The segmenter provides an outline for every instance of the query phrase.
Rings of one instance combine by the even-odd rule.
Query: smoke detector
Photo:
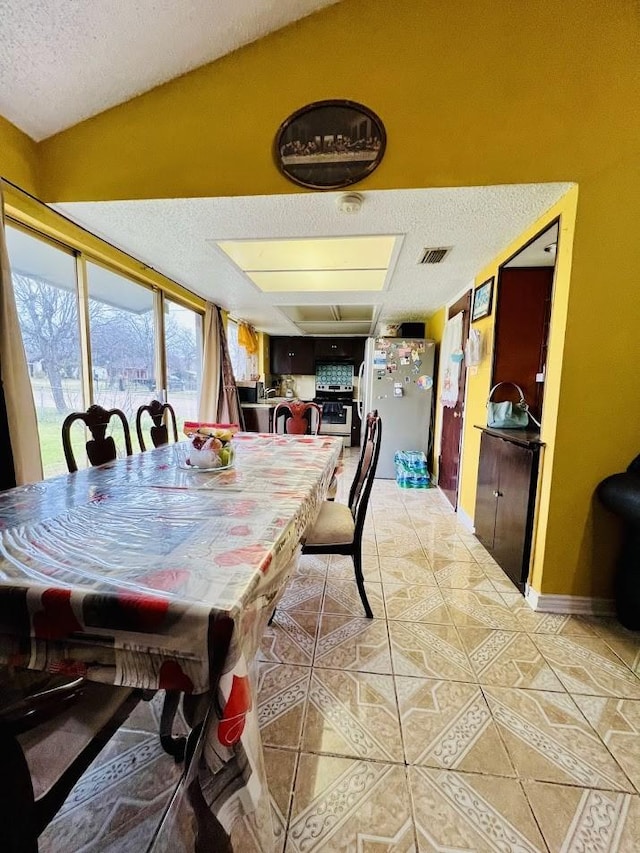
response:
[[[362,195],[355,192],[342,194],[338,199],[337,206],[339,211],[346,214],[357,214],[361,209],[364,199]]]

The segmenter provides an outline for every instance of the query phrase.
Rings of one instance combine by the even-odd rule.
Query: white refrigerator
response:
[[[409,338],[376,337],[367,339],[365,349],[365,359],[360,369],[358,387],[358,410],[363,421],[367,413],[376,408],[381,418],[382,440],[376,478],[395,479],[394,453],[400,450],[423,451],[426,455],[428,450],[434,377],[435,342],[430,340]]]

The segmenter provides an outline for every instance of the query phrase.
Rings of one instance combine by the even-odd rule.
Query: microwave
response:
[[[261,381],[239,381],[236,383],[237,387],[240,403],[256,403],[264,398],[264,383]]]

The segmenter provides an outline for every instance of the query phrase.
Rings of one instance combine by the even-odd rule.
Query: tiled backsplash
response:
[[[340,385],[349,385],[353,384],[353,366],[350,364],[318,364],[316,368],[316,382],[323,384]]]

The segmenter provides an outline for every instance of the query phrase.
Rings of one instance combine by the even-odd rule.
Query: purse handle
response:
[[[517,389],[520,395],[520,399],[516,405],[518,405],[525,411],[526,411],[530,419],[541,429],[541,424],[532,414],[527,403],[523,392],[520,386],[513,382],[509,381],[496,383],[490,390],[487,402],[487,407],[491,399],[492,395],[499,386],[507,384],[511,385]]]
[[[518,391],[520,395],[520,399],[518,402],[521,404],[526,402],[523,392],[519,385],[513,382],[508,381],[504,381],[498,383],[491,388],[487,402],[491,402],[492,395],[496,389],[502,385],[508,384],[514,386]]]

